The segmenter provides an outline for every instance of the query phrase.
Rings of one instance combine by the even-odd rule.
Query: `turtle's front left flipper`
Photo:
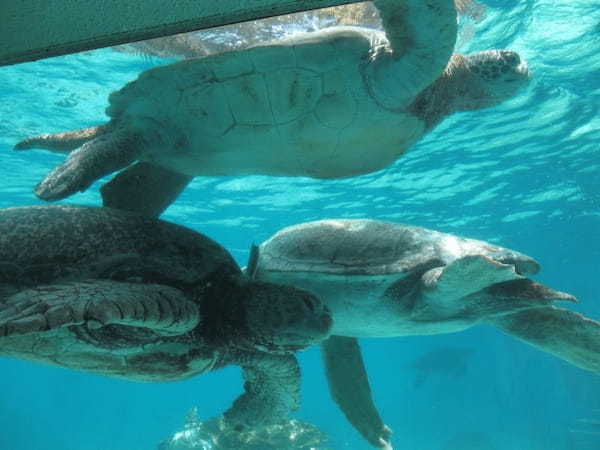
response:
[[[167,286],[159,285],[127,283],[103,280],[86,281],[36,287],[24,290],[5,299],[0,305],[0,337],[46,331],[74,325],[84,325],[90,328],[99,328],[106,325],[116,324],[150,329],[156,333],[168,336],[184,333],[194,328],[200,320],[200,314],[196,305],[185,297],[181,291]]]
[[[390,439],[392,432],[383,422],[373,401],[367,374],[358,342],[356,338],[333,336],[321,343],[321,349],[331,396],[341,409],[348,420],[361,435],[371,444],[377,448],[381,448],[391,450]]]
[[[103,206],[129,211],[152,217],[158,217],[180,194],[191,181],[193,177],[176,172],[145,162],[139,162],[122,171],[101,187]]]
[[[297,409],[300,401],[300,369],[296,358],[292,355],[282,355],[259,352],[254,353],[240,352],[241,353],[227,355],[226,360],[242,367],[244,380],[244,392],[224,414],[225,420],[228,424],[237,427],[248,427],[263,426],[278,423],[288,419],[288,414]]]
[[[523,311],[497,318],[489,322],[507,333],[539,349],[547,352],[583,369],[588,370],[600,375],[600,323],[577,313],[568,310],[552,307],[547,307]]]

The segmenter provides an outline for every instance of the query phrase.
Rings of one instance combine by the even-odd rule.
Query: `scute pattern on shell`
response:
[[[0,264],[13,269],[3,274],[2,282],[24,284],[74,279],[85,277],[103,277],[104,270],[114,270],[120,260],[128,262],[136,258],[145,261],[140,270],[151,269],[147,264],[155,264],[154,270],[163,272],[162,277],[181,283],[193,283],[222,265],[233,273],[238,271],[237,265],[228,252],[215,242],[181,226],[130,213],[103,208],[56,205],[50,206],[3,209],[0,224]]]
[[[395,223],[362,219],[341,219],[310,222],[286,228],[261,245],[261,269],[277,271],[301,271],[348,275],[352,274],[375,275],[395,274],[411,272],[417,268],[447,265],[454,260],[467,255],[480,255],[489,256],[506,263],[514,264],[520,273],[535,273],[539,268],[536,261],[520,253],[481,241],[456,236],[419,227]]]
[[[106,114],[114,119],[126,115],[155,116],[155,111],[165,117],[178,113],[182,119],[187,115],[196,122],[203,117],[210,118],[207,129],[201,131],[220,136],[235,125],[268,125],[281,124],[296,120],[318,108],[319,102],[332,96],[333,92],[351,93],[355,88],[350,80],[344,84],[344,67],[356,67],[362,58],[368,58],[374,36],[359,29],[348,28],[348,34],[339,29],[307,34],[305,38],[295,38],[275,44],[259,46],[240,52],[228,52],[151,69],[141,73],[138,78],[110,95]],[[377,36],[385,41],[384,33],[372,32]],[[331,83],[324,81],[328,74],[334,77]],[[213,125],[213,117],[217,117],[217,123]],[[343,38],[350,37],[354,38],[347,41]]]

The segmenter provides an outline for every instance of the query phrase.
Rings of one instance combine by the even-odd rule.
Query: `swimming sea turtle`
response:
[[[326,338],[331,322],[329,312],[315,296],[296,288],[247,279],[226,250],[204,235],[177,225],[131,213],[107,208],[56,206],[11,208],[0,210],[0,355],[137,381],[156,382],[181,380],[231,364],[242,366],[246,390],[225,414],[225,420],[235,426],[270,424],[281,420],[298,404],[300,373],[293,352]]]
[[[369,387],[356,338],[439,334],[459,331],[480,323],[494,325],[511,335],[582,368],[600,374],[600,324],[581,315],[552,305],[556,301],[577,301],[570,295],[556,291],[522,276],[527,273],[536,273],[540,266],[534,259],[517,252],[480,241],[408,225],[364,219],[341,219],[310,222],[285,228],[260,245],[246,271],[259,280],[276,282],[303,288],[315,293],[331,310],[333,317],[332,336],[322,346],[332,394],[356,428],[374,445],[383,445],[389,436],[371,401]]]
[[[37,195],[44,200],[57,200],[84,190],[99,178],[140,161],[104,187],[104,205],[156,215],[173,200],[194,176],[262,174],[281,176],[304,176],[322,179],[349,177],[376,171],[388,166],[445,117],[454,112],[489,107],[515,95],[530,80],[526,64],[515,51],[493,50],[468,55],[452,54],[457,32],[457,15],[453,0],[374,0],[386,32],[357,27],[331,27],[318,32],[301,34],[267,45],[185,61],[150,69],[109,97],[109,123],[77,131],[28,138],[15,145],[16,150],[42,148],[61,153],[73,152],[34,189]]]

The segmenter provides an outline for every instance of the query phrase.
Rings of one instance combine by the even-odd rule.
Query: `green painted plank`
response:
[[[7,65],[158,37],[295,12],[356,2],[357,0],[67,0],[0,0],[0,65]]]

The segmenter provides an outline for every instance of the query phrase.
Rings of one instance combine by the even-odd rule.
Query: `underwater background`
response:
[[[473,26],[476,34],[458,50],[465,53],[494,48],[516,49],[528,62],[534,81],[515,98],[489,110],[454,114],[391,166],[381,171],[352,179],[325,181],[301,178],[249,177],[197,178],[162,217],[205,233],[230,250],[241,266],[246,262],[251,244],[262,242],[283,227],[305,221],[334,217],[369,218],[408,223],[497,243],[535,257],[543,267],[536,280],[577,296],[581,303],[568,307],[600,320],[600,0],[487,0],[487,18]],[[570,365],[485,325],[456,334],[361,341],[376,401],[387,424],[394,430],[393,445],[398,450],[600,450],[600,378]],[[141,384],[0,358],[0,450],[154,450],[159,442],[181,428],[186,412],[196,405],[202,420],[217,415],[227,407],[243,388],[239,368],[229,368],[174,384]],[[10,151],[14,144],[25,137],[86,127],[104,122],[108,94],[136,77],[140,71],[169,60],[105,49],[91,52],[0,68],[0,207],[40,204],[30,189],[64,157],[40,151],[18,153]],[[331,449],[368,449],[329,398],[318,350],[312,349],[300,354],[303,373],[302,408],[294,416],[317,426],[329,435]],[[98,184],[64,202],[99,205]]]

